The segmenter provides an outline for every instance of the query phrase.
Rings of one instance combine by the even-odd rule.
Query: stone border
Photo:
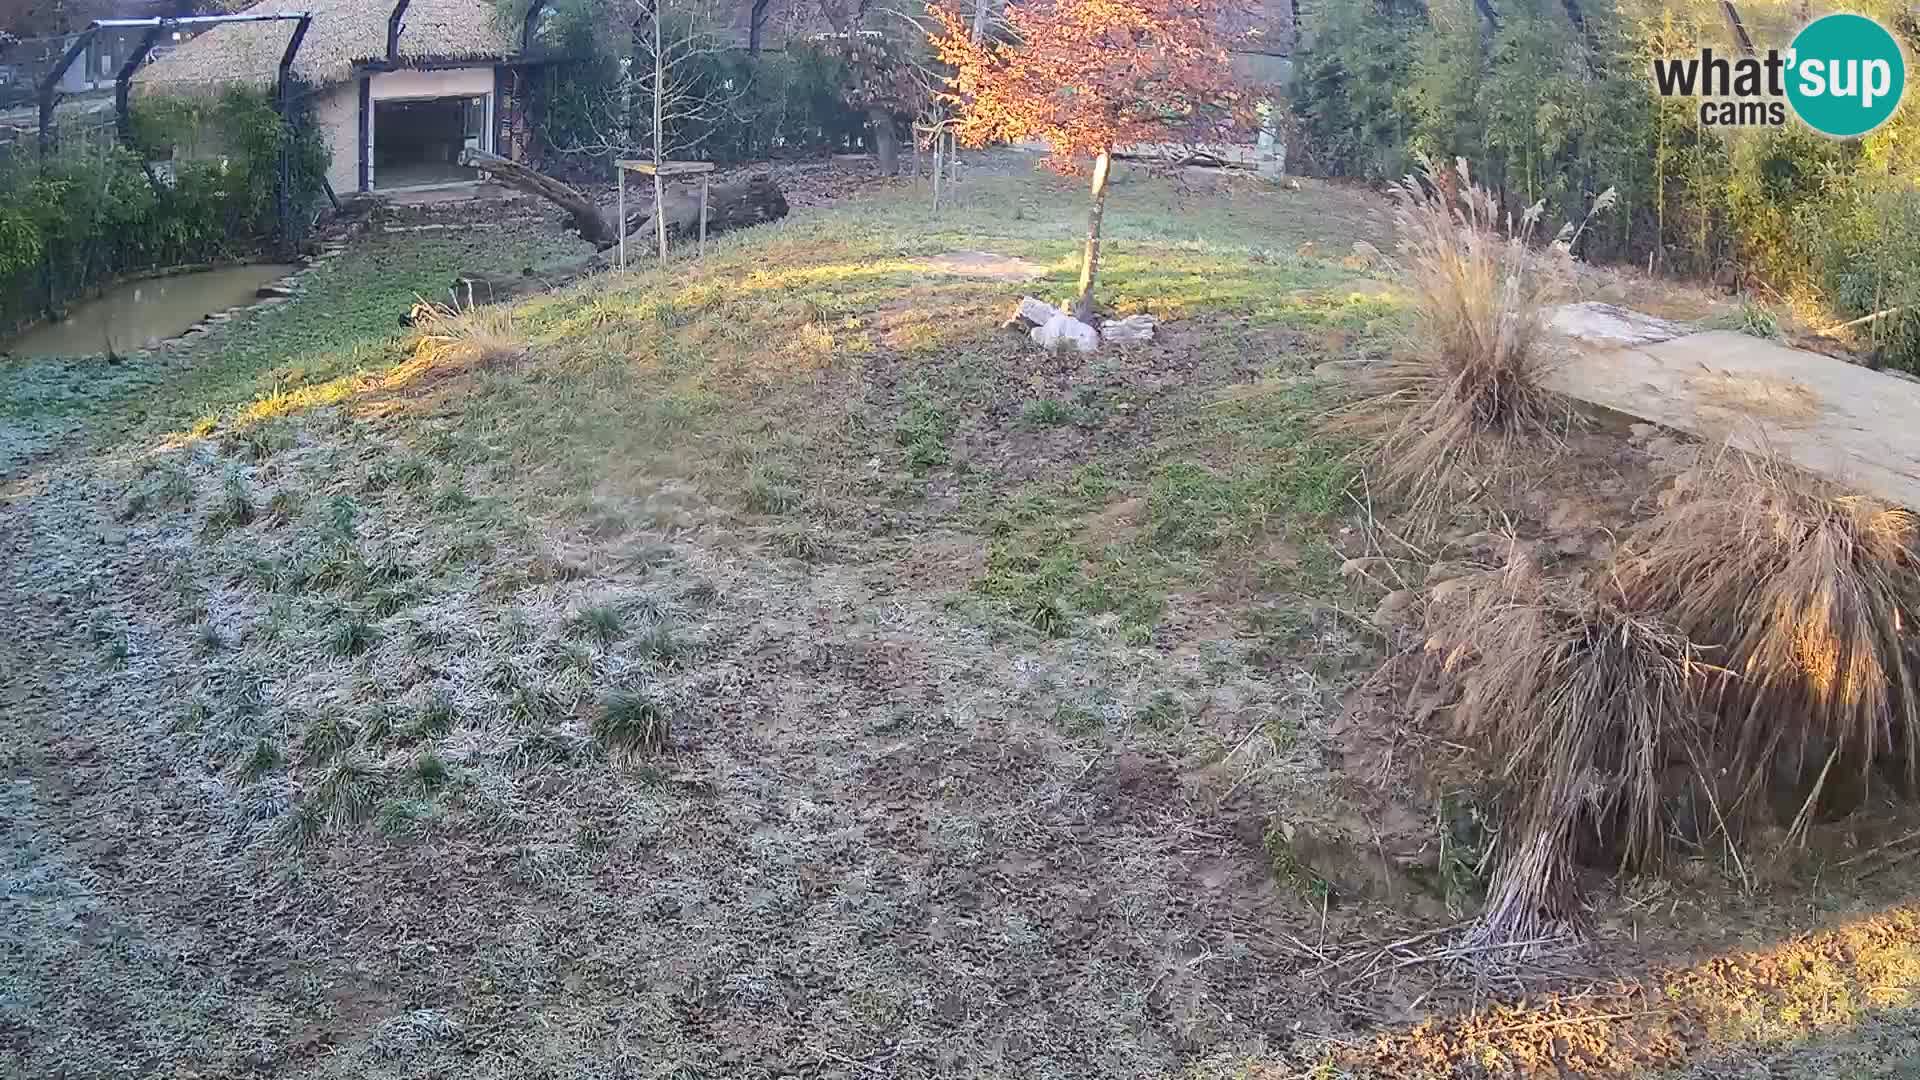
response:
[[[127,355],[132,359],[147,359],[156,354],[197,346],[213,331],[244,314],[266,311],[299,297],[303,293],[302,281],[323,265],[341,256],[349,250],[356,235],[367,230],[369,222],[363,218],[339,236],[321,243],[314,254],[300,256],[299,267],[280,278],[257,287],[254,301],[208,314],[178,334],[163,340],[153,347],[145,347]],[[170,276],[178,270],[153,276]]]

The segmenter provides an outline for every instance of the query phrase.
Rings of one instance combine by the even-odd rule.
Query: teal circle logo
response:
[[[1900,104],[1906,85],[1906,63],[1900,44],[1888,30],[1873,19],[1853,14],[1832,14],[1808,24],[1793,41],[1788,59],[1787,97],[1797,115],[1814,130],[1838,138],[1853,138],[1869,133],[1891,117]]]

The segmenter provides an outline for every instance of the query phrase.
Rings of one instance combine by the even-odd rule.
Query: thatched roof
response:
[[[270,83],[296,23],[290,21],[216,26],[152,62],[136,75],[135,82],[145,89],[232,82]],[[318,86],[349,80],[356,64],[385,61],[391,0],[263,0],[243,10],[250,12],[311,12],[313,19],[294,66],[295,76]],[[411,0],[403,20],[398,59],[402,63],[493,61],[515,54],[518,42],[498,18],[491,0]]]

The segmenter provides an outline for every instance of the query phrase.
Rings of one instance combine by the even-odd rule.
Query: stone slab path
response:
[[[1771,451],[1851,489],[1911,508],[1920,508],[1920,383],[1766,340],[1732,332],[1700,332],[1607,304],[1574,304],[1556,310],[1551,323],[1571,344],[1569,355],[1549,374],[1549,384],[1565,394],[1646,420],[1745,449]]]

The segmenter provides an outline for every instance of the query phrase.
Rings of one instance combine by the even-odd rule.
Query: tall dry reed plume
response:
[[[1843,495],[1778,459],[1727,451],[1704,461],[1681,479],[1671,506],[1635,532],[1620,574],[1636,601],[1662,609],[1691,640],[1709,647],[1732,673],[1715,703],[1721,718],[1719,740],[1740,783],[1731,804],[1753,813],[1815,775],[1809,809],[1837,764],[1866,781],[1883,769],[1911,789],[1920,785],[1920,710],[1909,638],[1916,605],[1916,518],[1911,512],[1859,496]]]
[[[1459,735],[1478,739],[1503,766],[1499,779],[1506,794],[1499,856],[1486,910],[1473,933],[1475,942],[1503,950],[1496,959],[1519,960],[1529,949],[1566,936],[1578,921],[1577,856],[1583,847],[1616,850],[1622,869],[1656,866],[1664,859],[1671,826],[1666,781],[1676,761],[1684,761],[1697,743],[1698,691],[1710,674],[1684,636],[1660,619],[1629,609],[1618,596],[1597,596],[1565,583],[1548,581],[1524,558],[1469,582],[1464,602],[1433,612],[1429,628],[1445,669],[1460,677],[1463,695],[1452,715]]]
[[[1579,235],[1570,225],[1545,252],[1531,247],[1544,207],[1536,203],[1517,218],[1501,214],[1497,197],[1473,182],[1464,159],[1456,164],[1457,181],[1423,160],[1421,174],[1406,177],[1397,187],[1398,248],[1416,322],[1404,346],[1366,377],[1364,398],[1334,415],[1333,427],[1368,439],[1371,470],[1388,496],[1410,500],[1416,511],[1432,512],[1476,495],[1506,470],[1514,446],[1549,439],[1557,410],[1554,397],[1542,386],[1547,307],[1564,291],[1565,250]],[[1609,192],[1595,210],[1612,203]]]

